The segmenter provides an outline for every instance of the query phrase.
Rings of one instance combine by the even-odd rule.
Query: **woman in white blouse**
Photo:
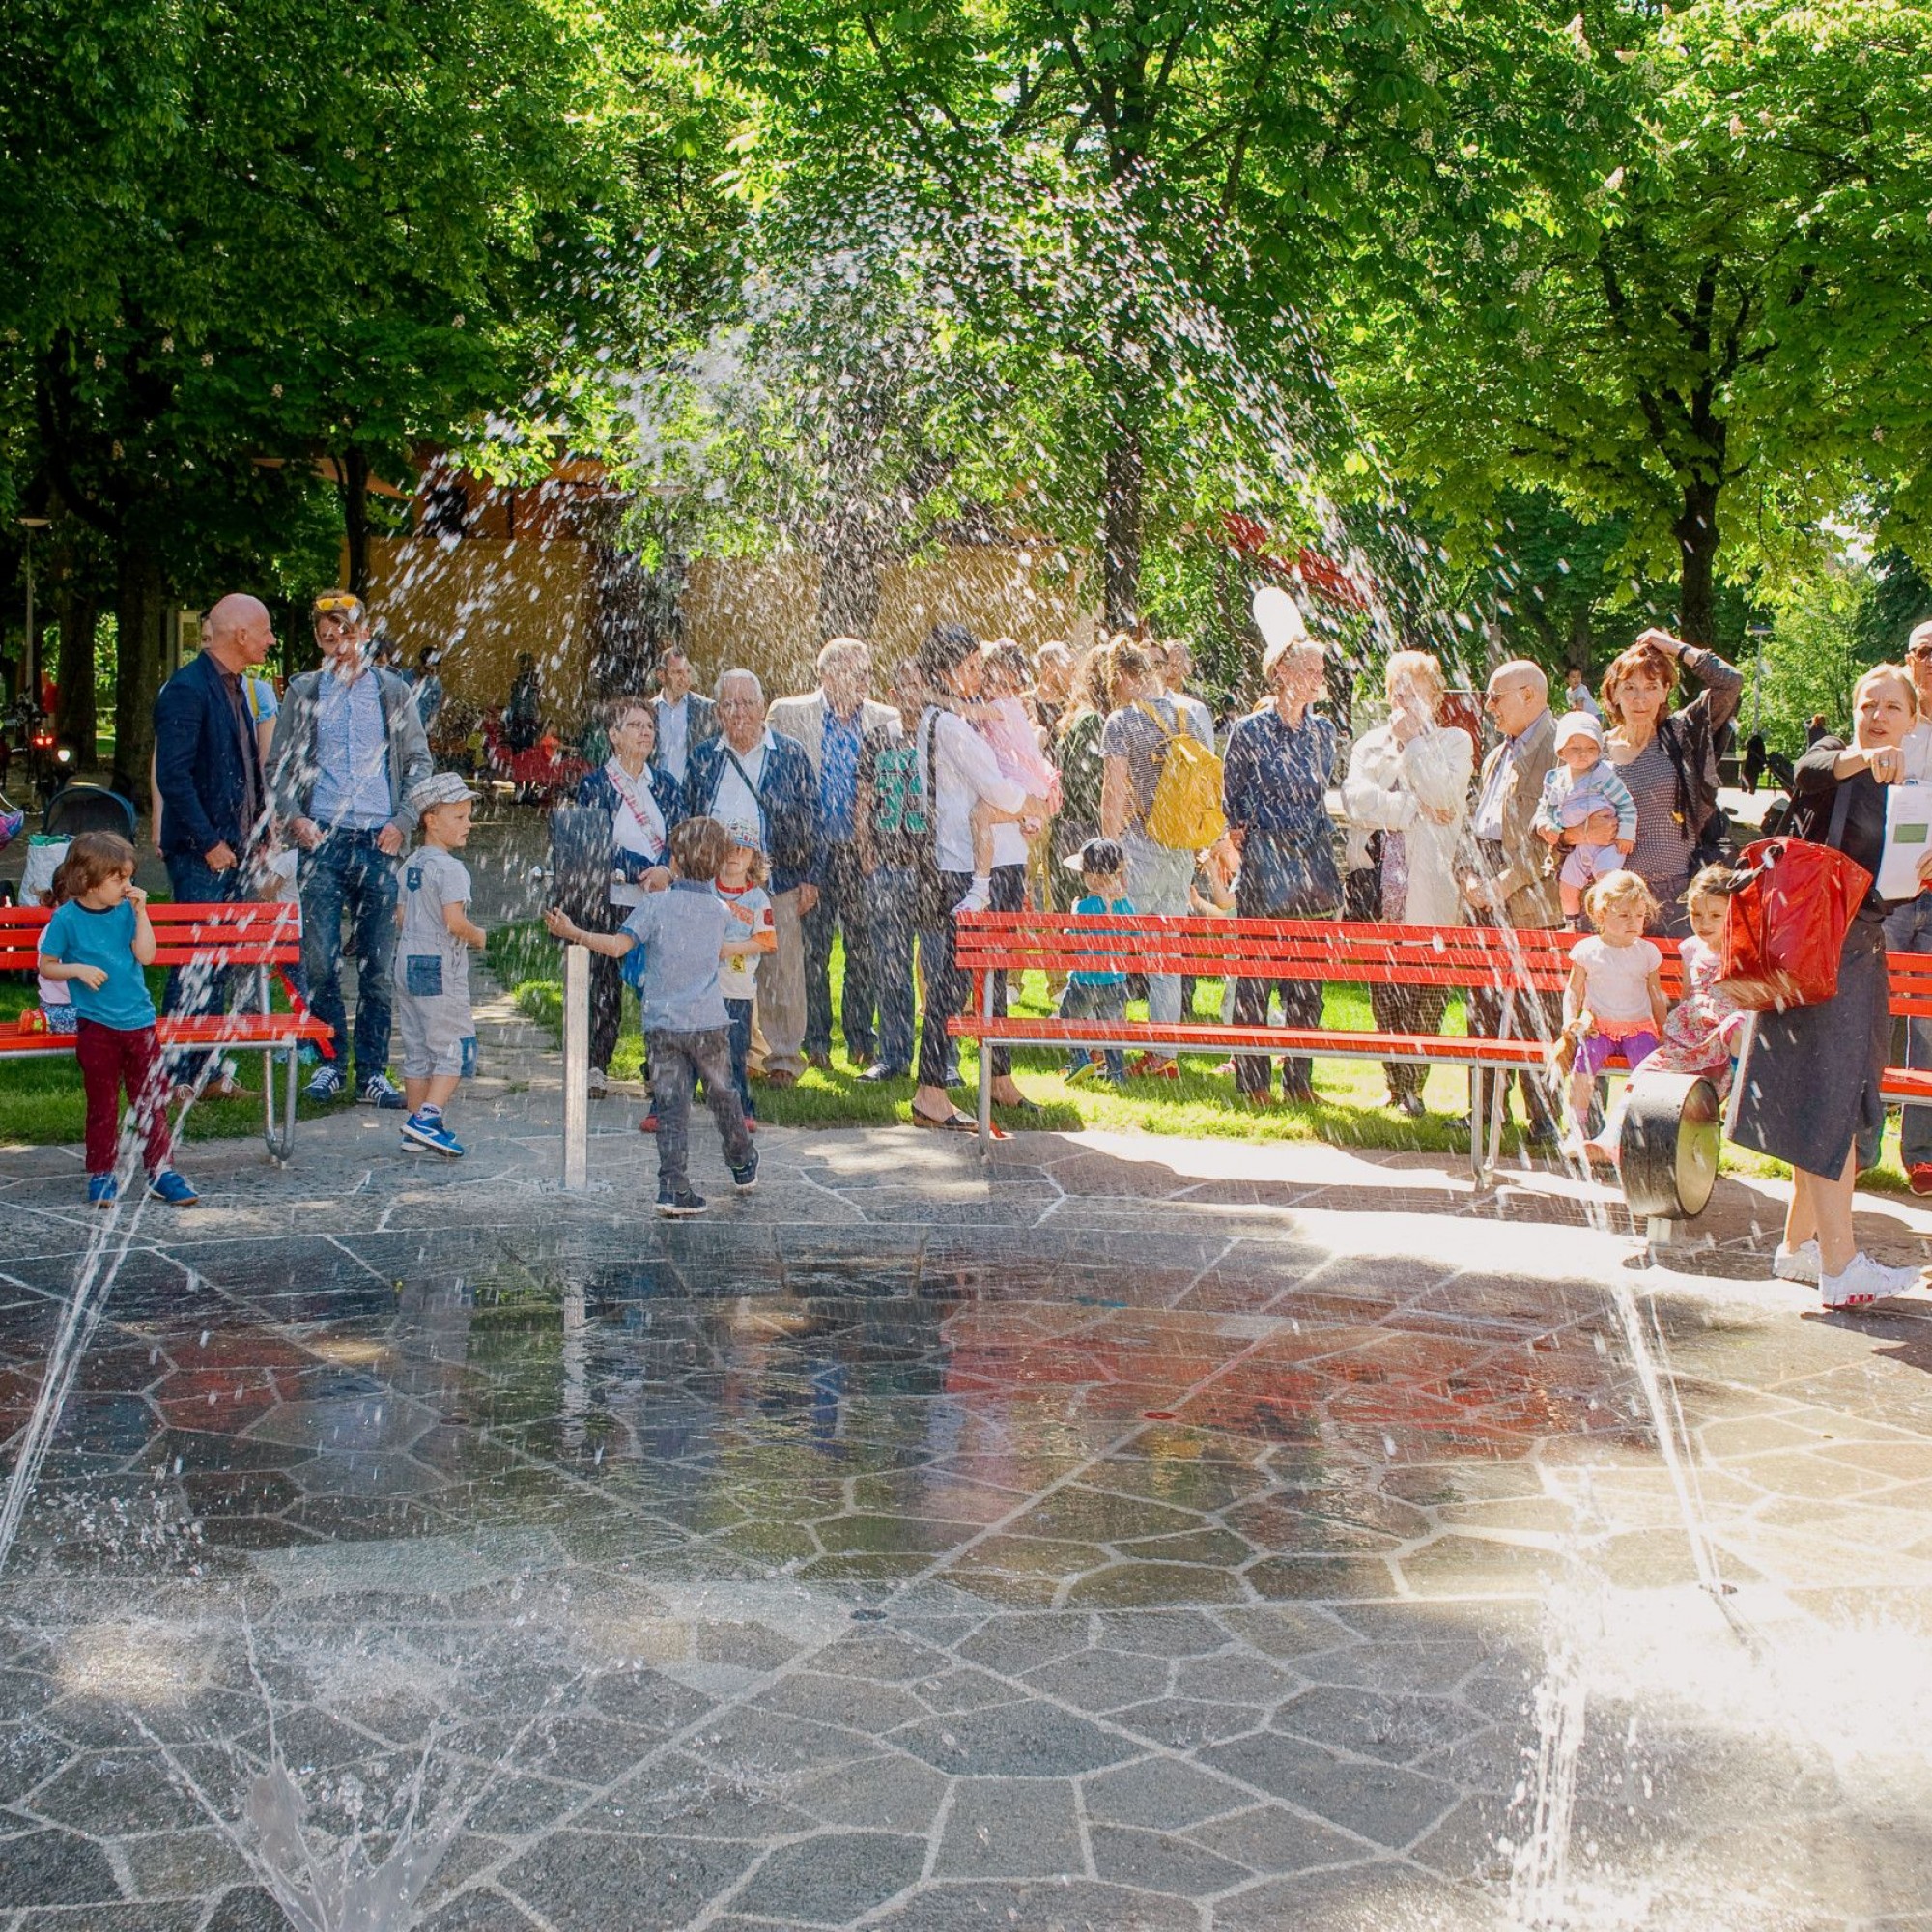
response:
[[[1434,655],[1405,650],[1391,655],[1384,673],[1390,722],[1361,737],[1352,750],[1343,790],[1344,811],[1351,827],[1383,834],[1380,871],[1381,919],[1388,923],[1421,926],[1461,924],[1464,914],[1457,884],[1456,850],[1466,830],[1468,795],[1474,768],[1474,747],[1466,731],[1436,723],[1447,686]],[[1375,1023],[1380,1031],[1418,1034],[1438,1032],[1446,1003],[1446,988],[1371,985]],[[1390,1105],[1414,1118],[1426,1112],[1420,1090],[1428,1069],[1418,1063],[1385,1063]]]
[[[580,922],[592,929],[614,931],[647,891],[662,889],[669,880],[666,859],[669,831],[683,816],[680,787],[668,772],[652,761],[656,747],[656,717],[649,699],[636,696],[607,700],[600,713],[611,749],[606,764],[586,774],[579,785],[577,804],[606,813],[610,821],[609,903]],[[618,961],[593,952],[589,1090],[594,1098],[605,1094],[610,1057],[615,1045],[620,1020],[622,980]]]

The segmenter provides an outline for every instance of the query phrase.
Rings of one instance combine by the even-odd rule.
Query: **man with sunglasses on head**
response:
[[[298,885],[302,909],[304,960],[313,1013],[333,1030],[334,1058],[324,1062],[303,1091],[312,1101],[335,1100],[351,1087],[361,1102],[391,1110],[405,1106],[405,1096],[386,1075],[391,1031],[391,966],[399,922],[397,861],[416,824],[403,801],[434,770],[413,691],[401,676],[374,666],[369,657],[370,626],[361,599],[344,590],[317,596],[311,617],[325,668],[289,681],[270,752],[269,781],[275,812],[299,851]],[[347,1077],[351,1044],[340,980],[344,913],[356,936],[357,1007],[353,1044],[354,1082]]]

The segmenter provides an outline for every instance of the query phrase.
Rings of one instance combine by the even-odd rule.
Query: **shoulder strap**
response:
[[[1843,851],[1842,838],[1847,821],[1851,797],[1851,782],[1847,780],[1838,781],[1827,837],[1825,842],[1833,849]]]
[[[1163,719],[1150,702],[1144,699],[1137,700],[1136,707],[1147,715],[1162,732],[1164,737],[1171,743],[1180,735],[1179,728],[1170,729]]]

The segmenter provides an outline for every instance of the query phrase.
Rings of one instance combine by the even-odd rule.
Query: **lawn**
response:
[[[0,1066],[0,1148],[33,1145],[80,1143],[84,1129],[84,1097],[78,1066],[71,1057],[21,1059],[10,1056]],[[185,1132],[187,1141],[259,1135],[262,1128],[262,1101],[258,1098],[222,1101],[204,1099],[191,1110]],[[11,1020],[38,1001],[32,980],[0,981],[0,1020]],[[236,1058],[237,1078],[260,1094],[260,1055],[241,1053]],[[147,975],[157,1008],[166,977],[164,970],[154,969]],[[298,1112],[304,1119],[328,1110],[300,1103]]]
[[[1388,1109],[1382,1072],[1376,1063],[1350,1059],[1316,1060],[1316,1104],[1257,1114],[1236,1104],[1232,1079],[1214,1072],[1219,1056],[1183,1056],[1179,1081],[1131,1081],[1124,1091],[1099,1083],[1065,1084],[1058,1052],[1021,1049],[1014,1057],[1025,1090],[1042,1110],[1038,1119],[995,1115],[1011,1126],[1071,1131],[1087,1128],[1260,1141],[1307,1142],[1387,1150],[1466,1152],[1467,1133],[1454,1123],[1466,1111],[1467,1076],[1454,1068],[1432,1069],[1424,1092],[1429,1117],[1416,1122]],[[836,1037],[832,1070],[808,1069],[791,1090],[757,1089],[759,1116],[781,1124],[838,1125],[906,1123],[913,1080],[875,1084],[860,1083]],[[492,935],[486,957],[494,973],[530,1015],[560,1031],[561,992],[555,945],[535,922],[506,926]],[[1323,1025],[1336,1030],[1367,1030],[1372,1023],[1367,991],[1362,985],[1332,983],[1325,988]],[[616,1078],[639,1078],[642,1048],[634,1000],[627,993],[625,1023],[611,1071]],[[1864,1183],[1879,1189],[1904,1189],[1894,1122],[1889,1126],[1882,1160]],[[1029,973],[1017,990],[1013,1010],[1043,1015],[1052,1010],[1042,975]],[[1726,1171],[1779,1177],[1789,1173],[1782,1165],[1727,1146]],[[1196,988],[1196,1010],[1204,1019],[1219,1017],[1222,982],[1203,980]],[[962,1042],[960,1069],[968,1106],[977,1081],[977,1054],[972,1042]],[[1455,1000],[1445,1015],[1444,1033],[1465,1032],[1462,1003]],[[837,985],[842,960],[835,949],[834,977]],[[1520,1136],[1512,1130],[1505,1143],[1514,1151]],[[1145,1006],[1134,1005],[1128,1016],[1145,1017]]]

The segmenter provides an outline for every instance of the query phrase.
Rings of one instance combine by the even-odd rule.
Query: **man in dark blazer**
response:
[[[690,753],[696,747],[716,737],[720,727],[713,700],[693,691],[693,668],[687,654],[674,644],[664,651],[656,668],[660,693],[654,703],[657,730],[654,762],[667,770],[681,788],[688,779]]]
[[[173,899],[180,903],[221,903],[247,897],[255,888],[253,860],[265,830],[268,799],[255,724],[242,688],[243,674],[264,663],[274,641],[269,611],[257,598],[236,594],[221,598],[208,613],[204,650],[168,680],[155,702],[156,785],[161,808],[161,846]],[[163,1010],[189,1014],[218,1012],[224,1009],[227,975],[219,971],[174,969],[169,976]],[[177,1078],[193,1080],[205,1055],[185,1053],[177,1062]],[[240,1093],[225,1077],[209,1093]]]
[[[801,1052],[806,1024],[805,959],[802,920],[818,902],[821,854],[818,782],[802,744],[768,727],[761,682],[749,670],[732,669],[720,675],[716,709],[722,735],[692,747],[685,795],[687,816],[713,816],[724,823],[756,825],[772,870],[769,884],[778,950],[760,956],[757,972],[758,1019],[766,1043],[766,1079],[775,1086],[793,1086],[802,1067]]]

